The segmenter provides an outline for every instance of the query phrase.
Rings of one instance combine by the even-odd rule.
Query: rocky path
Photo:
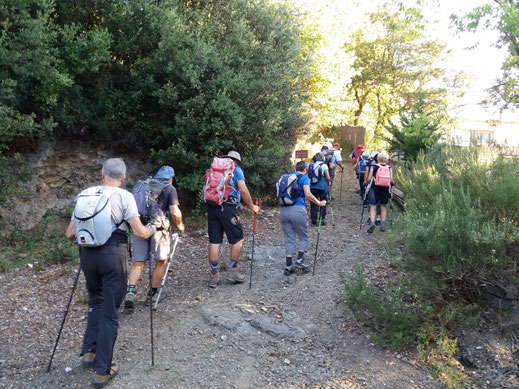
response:
[[[139,301],[133,313],[121,312],[120,328],[114,356],[120,363],[120,370],[110,387],[117,388],[437,388],[442,386],[410,359],[401,358],[394,352],[382,350],[371,341],[364,331],[356,326],[344,304],[344,288],[339,275],[349,275],[359,262],[370,268],[387,265],[388,260],[383,249],[383,234],[378,231],[371,235],[359,231],[360,199],[354,194],[354,178],[345,173],[341,205],[337,199],[334,204],[335,229],[329,214],[326,226],[322,227],[315,276],[308,274],[283,275],[284,253],[278,208],[268,209],[258,217],[252,290],[247,283],[240,285],[222,284],[215,290],[208,289],[207,239],[203,230],[188,232],[182,239],[165,288],[167,296],[154,314],[155,366],[151,367],[149,310],[144,301],[148,274],[144,273],[139,288]],[[0,311],[2,327],[0,334],[0,387],[13,388],[90,388],[91,373],[81,370],[79,356],[82,333],[86,324],[87,300],[83,276],[80,281],[50,373],[45,372],[77,269],[55,266],[40,273],[28,268],[0,275]],[[247,236],[244,251],[250,251],[251,241],[252,213],[241,211]],[[308,257],[313,262],[317,230],[311,227],[311,242]],[[223,245],[222,258],[228,258],[229,246]]]

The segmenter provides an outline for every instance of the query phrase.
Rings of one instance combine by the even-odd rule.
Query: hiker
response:
[[[308,217],[307,210],[305,206],[305,197],[318,207],[326,207],[326,200],[319,200],[311,193],[310,184],[310,180],[307,175],[307,162],[301,161],[296,164],[296,171],[297,191],[296,196],[290,196],[294,203],[291,205],[280,205],[280,218],[283,231],[286,257],[286,266],[283,274],[288,276],[294,272],[293,256],[297,253],[297,258],[295,267],[305,272],[309,271],[311,266],[304,263],[304,256],[307,250],[309,241],[308,230]],[[299,246],[296,245],[296,236],[299,240]]]
[[[128,225],[132,228],[133,234],[143,239],[147,239],[155,232],[155,228],[149,224],[145,226],[141,222],[134,197],[127,191],[119,188],[125,179],[126,169],[124,161],[119,158],[111,158],[104,162],[101,173],[102,184],[94,190],[109,191],[113,194],[108,199],[111,205],[111,227],[113,232],[108,240],[102,246],[88,247],[80,247],[80,263],[85,276],[88,295],[88,316],[81,354],[81,363],[84,368],[94,367],[94,387],[101,388],[107,385],[109,380],[117,373],[118,368],[117,363],[113,361],[113,351],[117,334],[119,317],[118,309],[123,301],[126,290],[127,280],[127,235]],[[77,239],[74,230],[74,213],[66,231],[66,237],[73,242]]]
[[[374,166],[377,162],[378,151],[374,151],[370,154],[370,158],[367,165],[366,172],[364,176],[364,185],[366,188],[369,184],[368,177],[370,169]],[[376,215],[375,224],[377,226],[381,224],[380,213],[381,215],[381,206],[377,205],[376,211]],[[366,199],[368,205],[371,198],[371,202],[375,202],[373,191],[370,190],[367,194]],[[369,224],[372,218],[368,218],[368,222]],[[373,174],[371,177],[373,178]]]
[[[354,164],[354,170],[356,178],[356,182],[358,182],[358,175],[355,169],[355,165],[357,161],[357,160],[364,150],[365,150],[364,145],[360,144],[358,144],[354,149],[350,155],[350,159],[353,166]],[[362,190],[361,186],[356,187],[356,194],[360,194]]]
[[[373,182],[371,186],[372,195],[369,199],[370,213],[370,226],[367,231],[367,233],[372,233],[375,228],[375,221],[377,204],[381,206],[381,222],[380,231],[383,232],[386,230],[387,214],[387,205],[391,196],[390,189],[393,184],[392,168],[387,164],[389,157],[386,152],[380,152],[377,157],[378,162],[370,168],[366,182],[367,180],[368,184],[373,178]]]
[[[228,192],[228,197],[220,199],[222,204],[207,202],[206,200],[208,221],[209,249],[208,257],[210,268],[210,272],[209,287],[216,288],[220,282],[221,278],[218,269],[219,261],[220,247],[223,242],[223,237],[224,231],[231,246],[230,251],[230,269],[227,273],[226,280],[236,283],[241,283],[245,281],[245,275],[241,270],[238,264],[242,249],[244,239],[243,234],[243,228],[237,210],[242,197],[244,202],[256,215],[259,211],[260,207],[254,204],[246,184],[243,169],[243,165],[240,154],[235,151],[230,151],[223,159],[227,160],[230,159],[233,163],[229,165],[232,172],[225,179],[225,185],[229,185],[229,190],[223,192]],[[207,196],[206,190],[212,190],[210,180],[215,161],[206,174],[206,186],[204,186],[204,200]]]
[[[330,190],[331,181],[328,166],[324,163],[325,159],[324,154],[318,153],[313,156],[313,161],[308,168],[308,174],[311,184],[311,193],[320,201],[325,200]],[[318,211],[320,210],[321,224],[326,225],[325,219],[326,213],[326,207],[320,208],[312,201],[311,206],[311,220],[312,226],[318,226]]]
[[[366,177],[366,172],[368,169],[370,161],[370,154],[365,149],[355,163],[354,167],[357,177],[360,189],[360,197],[364,200],[365,190],[365,184],[364,184]]]
[[[157,172],[153,178],[163,182],[163,188],[156,201],[159,214],[159,217],[164,219],[156,227],[156,231],[150,239],[142,239],[136,236],[133,240],[133,261],[129,272],[128,287],[124,302],[125,308],[133,309],[134,305],[135,297],[137,293],[136,285],[141,276],[142,270],[147,261],[150,257],[150,249],[153,258],[155,259],[154,266],[152,273],[152,284],[151,288],[148,292],[147,299],[151,298],[153,303],[156,303],[157,292],[166,268],[168,257],[170,252],[171,238],[168,215],[169,214],[178,231],[183,232],[185,228],[182,221],[182,214],[179,208],[179,202],[176,189],[173,185],[173,180],[175,175],[173,167],[168,166],[162,166]],[[167,296],[163,293],[161,293],[161,300]]]
[[[331,183],[333,185],[335,174],[336,169],[338,166],[342,169],[344,168],[343,163],[343,162],[340,150],[340,144],[338,143],[334,143],[331,151],[333,158],[332,156],[332,161],[334,165],[334,167],[330,169],[330,173]]]

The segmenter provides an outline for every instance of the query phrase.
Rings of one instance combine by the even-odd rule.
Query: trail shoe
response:
[[[94,352],[90,351],[88,352],[87,352],[81,356],[81,366],[86,369],[88,369],[92,367],[95,357],[96,354]]]
[[[135,296],[136,293],[129,291],[126,295],[124,301],[124,306],[126,309],[130,309],[130,310],[134,308]]]
[[[221,278],[219,273],[217,273],[214,275],[211,274],[208,286],[211,288],[216,288],[221,281]]]
[[[387,231],[386,230],[384,226],[382,226],[381,228],[380,226],[380,231],[383,232]]]
[[[375,224],[371,225],[367,231],[367,233],[371,234],[371,232],[372,234],[375,228],[375,225],[373,225]]]
[[[225,278],[229,281],[237,283],[242,283],[245,281],[246,277],[239,267],[235,267],[230,269]]]
[[[375,222],[375,226],[376,224],[377,226],[381,224],[381,219],[379,218],[377,218]]]
[[[154,294],[153,291],[148,291],[146,302],[146,304],[149,304],[150,302],[150,296],[151,294],[152,303],[155,304],[157,300],[158,296],[158,292],[157,290]],[[160,297],[159,303],[166,298],[166,294],[162,291]]]
[[[295,271],[294,267],[292,266],[288,267],[285,267],[284,274],[284,275],[288,276],[294,273]]]
[[[311,265],[306,264],[305,265],[304,260],[299,261],[298,259],[295,264],[296,268],[304,272],[309,272],[311,267]]]
[[[118,366],[117,362],[112,362],[111,366],[110,371],[108,374],[104,374],[104,375],[97,373],[94,374],[94,378],[93,382],[94,388],[102,388],[106,387],[111,379],[117,375],[118,370]]]

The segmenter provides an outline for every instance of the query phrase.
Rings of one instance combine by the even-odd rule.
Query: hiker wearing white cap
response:
[[[255,213],[259,213],[259,206],[254,204],[245,182],[241,157],[237,151],[230,151],[227,155],[221,158],[215,158],[210,168],[206,173],[206,181],[203,191],[203,198],[207,205],[209,245],[209,251],[208,258],[211,269],[209,283],[209,287],[216,288],[222,279],[218,271],[220,247],[223,242],[224,231],[231,246],[230,253],[230,268],[226,276],[227,280],[236,283],[243,283],[246,277],[238,265],[243,245],[243,228],[237,210],[239,204],[242,197],[245,204]]]

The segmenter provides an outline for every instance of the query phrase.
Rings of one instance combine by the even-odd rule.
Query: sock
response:
[[[209,262],[211,269],[211,273],[212,275],[216,275],[218,272],[218,261],[209,261]]]
[[[298,256],[297,260],[299,261],[302,260],[300,261],[304,260],[304,256],[305,252],[303,251],[298,251]]]
[[[292,257],[293,256],[286,256],[286,266],[287,268],[291,268],[293,264]]]
[[[237,267],[237,261],[231,259],[230,262],[230,267],[231,269]]]
[[[386,221],[381,221],[381,227],[384,227],[385,229],[386,225]]]
[[[128,292],[131,292],[135,294],[137,293],[135,285],[129,285],[128,288]]]
[[[370,226],[376,225],[375,224],[375,222],[371,221],[370,222]]]

